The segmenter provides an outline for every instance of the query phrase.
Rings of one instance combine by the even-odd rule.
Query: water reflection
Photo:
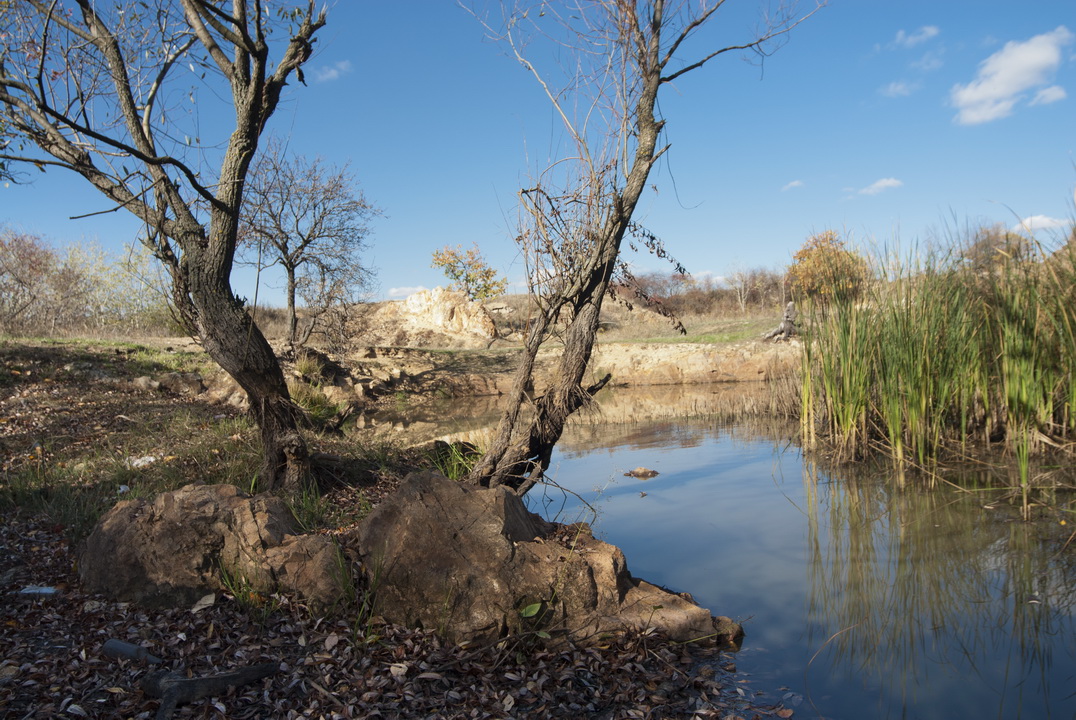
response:
[[[567,434],[561,444],[562,450],[570,451],[576,444],[585,449],[600,441],[595,435],[638,433],[636,426],[640,421],[667,421],[678,418],[701,417],[732,419],[750,414],[770,403],[770,393],[764,383],[726,383],[709,385],[683,386],[674,385],[637,388],[606,388],[596,396],[596,405],[573,416],[571,423],[576,432]],[[472,442],[482,446],[490,439],[495,425],[504,409],[504,398],[497,396],[477,396],[462,400],[454,398],[428,404],[412,405],[402,398],[397,407],[361,415],[355,425],[366,433],[371,429],[388,434],[404,434],[409,444],[423,444],[437,439]],[[651,442],[651,432],[643,430],[639,437]]]
[[[818,648],[806,678],[855,677],[878,698],[876,717],[905,717],[910,707],[918,717],[1072,717],[1074,610],[1076,595],[1071,554],[1060,553],[1063,539],[1045,525],[1020,522],[1016,513],[983,502],[982,496],[941,491],[894,491],[891,484],[868,478],[831,479],[808,465],[805,472],[805,494],[808,510],[808,560],[807,645]],[[1063,656],[1055,667],[1055,651]]]
[[[1062,547],[1071,530],[1060,527],[1055,516],[1038,523],[1021,523],[1018,510],[988,492],[958,494],[951,490],[898,492],[880,477],[835,477],[804,462],[787,429],[720,428],[707,421],[665,421],[647,424],[573,427],[554,460],[554,478],[598,507],[597,531],[624,549],[633,573],[678,590],[689,590],[706,606],[744,621],[749,636],[737,663],[763,688],[786,688],[807,698],[794,717],[857,718],[1076,718],[1076,624],[1073,619],[1076,596],[1076,547]],[[550,490],[532,496],[532,507],[570,521],[587,511],[570,497]],[[622,475],[640,464],[662,472],[650,481]]]

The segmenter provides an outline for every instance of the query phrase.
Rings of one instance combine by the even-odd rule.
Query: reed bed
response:
[[[998,451],[1009,460],[1011,482],[1028,492],[1035,463],[1058,453],[1072,458],[1076,440],[1076,242],[1070,242],[1051,254],[1038,249],[1017,258],[999,251],[990,264],[970,263],[961,253],[890,263],[860,298],[805,303],[803,371],[801,375],[801,418],[805,443],[828,447],[840,461],[882,455],[890,457],[902,481],[906,467],[935,468],[939,462],[981,459]]]

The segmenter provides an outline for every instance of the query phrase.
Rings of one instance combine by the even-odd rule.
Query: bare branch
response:
[[[764,44],[786,35],[820,10],[827,4],[824,0],[818,0],[814,9],[794,20],[785,21],[769,30],[752,42],[725,47],[712,52],[701,59],[661,78],[661,83],[670,83],[686,73],[701,67],[714,58],[722,54],[739,50],[754,50],[762,54],[767,54],[762,49]],[[662,69],[666,66],[681,43],[703,22],[711,16],[725,2],[723,0],[696,21],[690,24],[679,36],[663,59],[661,65]]]
[[[602,303],[618,278],[631,281],[631,272],[620,257],[626,233],[634,232],[640,245],[683,270],[667,253],[657,237],[631,221],[654,165],[669,147],[658,143],[665,122],[658,114],[657,101],[661,86],[733,49],[760,49],[765,42],[783,35],[808,17],[773,25],[750,41],[707,53],[703,59],[666,75],[666,68],[687,40],[713,19],[726,0],[677,4],[670,13],[665,0],[592,0],[572,4],[569,12],[560,14],[542,1],[505,11],[504,30],[497,33],[483,20],[487,31],[506,45],[511,54],[538,83],[574,143],[569,153],[539,172],[533,185],[521,191],[518,241],[523,251],[535,313],[505,414],[487,453],[468,477],[474,482],[507,485],[522,493],[541,479],[569,415],[586,406],[603,383],[587,386],[583,383],[595,340]],[[559,366],[549,386],[541,391],[533,387],[534,361],[540,346],[556,332],[563,340]],[[554,84],[555,75],[539,71],[535,58],[549,48],[531,46],[532,39],[550,43],[553,57],[569,56],[573,64],[560,86]],[[534,411],[524,425],[521,405],[536,395]],[[563,31],[565,35],[553,38],[545,24]],[[639,289],[639,297],[653,301]]]
[[[234,67],[206,26],[204,20],[209,13],[206,7],[207,3],[203,3],[198,0],[182,0],[184,14],[193,31],[225,77],[232,77],[235,73]],[[226,38],[230,35],[225,27],[217,30]],[[220,28],[219,24],[214,26]]]

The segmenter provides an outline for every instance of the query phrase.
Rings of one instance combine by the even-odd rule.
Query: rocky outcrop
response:
[[[178,490],[161,494],[152,500],[140,499],[120,502],[102,517],[86,542],[79,564],[80,576],[87,587],[115,599],[153,606],[187,606],[208,592],[226,588],[225,577],[264,593],[282,589],[299,594],[314,604],[329,605],[340,599],[343,590],[335,546],[327,536],[297,536],[293,515],[281,499],[265,494],[251,497],[231,485],[188,485]]]
[[[582,641],[619,630],[656,628],[676,641],[701,640],[726,643],[738,640],[743,630],[727,618],[716,618],[689,599],[630,576],[622,551],[594,538],[586,524],[565,526],[548,523],[526,510],[521,499],[504,488],[484,489],[453,482],[436,473],[412,473],[394,495],[381,503],[360,527],[359,545],[368,578],[375,591],[377,612],[390,621],[438,630],[451,641],[466,642],[499,637],[503,634],[531,630]]]
[[[752,340],[730,345],[719,345],[695,343],[621,343],[597,344],[591,364],[595,376],[613,373],[613,384],[635,386],[711,384],[717,383],[765,380],[798,367],[801,351],[798,341],[777,345]]]
[[[470,300],[462,293],[438,287],[431,290],[422,290],[401,301],[382,303],[371,313],[362,319],[361,337],[369,344],[416,347],[480,348],[488,346],[496,336],[496,328],[491,316],[481,304]]]
[[[594,538],[587,524],[563,525],[549,523],[528,511],[519,497],[503,488],[485,489],[454,482],[435,472],[409,475],[395,494],[382,502],[345,542],[359,554],[377,613],[391,622],[435,630],[451,641],[464,643],[531,631],[545,636],[586,642],[609,632],[654,628],[674,640],[733,644],[743,635],[739,625],[726,618],[715,618],[686,595],[679,595],[631,576],[621,550]],[[288,591],[299,595],[314,606],[328,607],[349,595],[347,584],[364,579],[345,577],[341,553],[327,535],[295,535],[292,514],[281,500],[265,494],[252,497],[229,485],[190,485],[152,499],[120,502],[98,522],[80,558],[79,572],[86,587],[114,599],[152,606],[188,606],[208,592],[239,585],[260,592]]]

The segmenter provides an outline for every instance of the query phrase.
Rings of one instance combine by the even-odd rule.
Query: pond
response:
[[[581,424],[569,428],[555,455],[550,476],[596,509],[595,534],[622,548],[634,575],[679,591],[689,591],[705,607],[743,622],[747,636],[735,663],[747,686],[795,707],[795,717],[846,720],[866,718],[1076,718],[1076,541],[1064,547],[1074,523],[1047,509],[1036,522],[1022,522],[1018,509],[996,493],[896,488],[883,474],[837,477],[812,466],[794,443],[794,428],[756,430],[704,420],[665,420],[624,424]],[[554,489],[536,488],[527,498],[533,510],[562,521],[592,520],[589,509],[576,498]],[[639,465],[661,473],[648,481],[623,475]]]
[[[897,489],[885,476],[835,477],[812,466],[792,442],[793,430],[764,432],[698,420],[669,420],[627,425],[587,425],[570,428],[556,453],[551,476],[596,508],[595,533],[624,550],[633,574],[694,596],[705,607],[743,622],[748,635],[735,663],[753,687],[786,697],[801,718],[1076,718],[1076,543],[1062,548],[1072,529],[1049,511],[1038,522],[1022,522],[1018,510],[996,494]],[[533,509],[568,522],[587,518],[587,509],[577,500],[550,489],[531,492]],[[622,474],[640,465],[661,473],[644,481]]]

